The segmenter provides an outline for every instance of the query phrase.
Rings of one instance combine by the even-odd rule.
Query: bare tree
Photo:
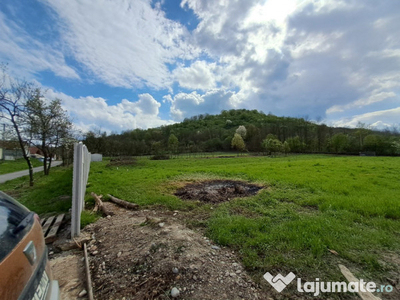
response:
[[[26,161],[29,169],[30,186],[33,186],[33,167],[25,147],[29,145],[23,136],[24,130],[25,103],[35,95],[35,87],[31,84],[25,81],[12,78],[7,72],[6,66],[2,65],[0,67],[1,72],[0,85],[0,118],[11,124],[15,131],[16,138],[21,149],[23,157]]]

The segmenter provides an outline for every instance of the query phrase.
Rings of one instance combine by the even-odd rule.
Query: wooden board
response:
[[[56,235],[59,228],[65,215],[63,214],[59,215],[58,215],[55,222],[54,223],[51,227],[47,235],[45,235],[45,240],[46,244],[49,243],[54,242],[55,238],[56,240]]]
[[[52,216],[46,219],[44,224],[42,228],[43,235],[46,236],[47,233],[51,225],[52,224],[55,217],[56,216]]]
[[[342,273],[348,281],[349,282],[359,282],[359,280],[352,274],[350,270],[343,265],[339,264],[339,267]],[[381,299],[375,296],[370,292],[366,291],[366,292],[359,291],[358,294],[363,300],[381,300]]]

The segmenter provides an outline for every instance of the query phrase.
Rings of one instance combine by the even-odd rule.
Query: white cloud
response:
[[[327,112],[331,114],[335,111],[354,115],[363,112],[362,108],[371,105],[390,101],[394,105],[398,98],[399,79],[398,70],[400,66],[399,51],[399,38],[400,30],[396,21],[400,17],[398,7],[394,3],[388,6],[377,2],[349,1],[281,1],[275,0],[265,1],[183,0],[180,6],[192,9],[201,21],[193,33],[195,42],[211,57],[215,59],[217,65],[211,70],[216,85],[243,95],[237,102],[240,107],[254,108],[279,114],[296,116],[307,115],[324,117]]]
[[[174,78],[178,81],[180,86],[189,89],[195,89],[206,90],[214,88],[216,85],[215,75],[214,72],[216,68],[216,63],[208,63],[205,61],[196,61],[187,67],[180,66],[173,71]]]
[[[359,122],[367,124],[374,128],[381,129],[392,126],[399,126],[400,107],[396,107],[396,108],[385,110],[376,111],[358,115],[355,115],[349,118],[344,118],[336,121],[332,121],[332,125],[338,127],[352,127],[352,128],[356,127]]]
[[[131,101],[124,99],[119,103],[115,105],[109,105],[106,99],[99,97],[90,96],[77,98],[49,89],[46,93],[46,97],[51,99],[58,98],[62,100],[62,105],[72,117],[74,122],[78,128],[84,131],[99,127],[103,130],[110,132],[112,131],[119,132],[126,130],[131,130],[137,128],[145,128],[158,127],[162,125],[174,123],[172,121],[166,120],[162,120],[159,115],[159,108],[161,104],[154,99],[150,94],[141,94],[138,101]]]
[[[394,92],[379,92],[371,95],[369,98],[365,99],[360,99],[345,105],[335,105],[329,108],[326,112],[328,115],[334,113],[341,112],[354,108],[361,108],[365,106],[372,105],[370,104],[381,102],[387,99],[389,99],[397,96]]]
[[[52,0],[41,0],[57,13],[61,22],[60,31],[64,42],[78,62],[85,66],[88,71],[95,77],[112,86],[125,87],[140,86],[144,83],[148,86],[155,88],[167,88],[171,83],[170,73],[166,64],[175,62],[176,58],[192,58],[194,49],[185,40],[190,38],[185,27],[166,18],[164,12],[160,10],[158,6],[151,8],[151,1],[145,0],[95,1],[87,0],[81,1],[73,0],[66,2]]]
[[[25,77],[29,74],[49,70],[58,76],[66,78],[79,78],[79,76],[74,69],[67,65],[63,53],[57,49],[53,49],[51,45],[44,44],[32,38],[12,20],[8,18],[0,11],[0,56],[4,62],[12,61],[10,66],[16,75],[23,77]]]
[[[154,99],[150,94],[146,93],[147,94],[140,94],[139,96],[139,100],[135,102],[132,102],[126,99],[122,100],[121,104],[125,111],[127,111],[136,114],[153,115],[157,116],[159,112],[159,107],[162,105]]]
[[[173,97],[169,96],[165,97],[171,104],[171,108],[170,110],[173,120],[178,121],[182,121],[186,117],[192,117],[190,116],[206,113],[213,114],[217,114],[224,109],[228,109],[235,108],[235,93],[221,89],[213,89],[201,95],[196,92],[188,93],[179,93]]]

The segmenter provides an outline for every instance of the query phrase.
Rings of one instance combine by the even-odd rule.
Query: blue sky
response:
[[[0,62],[8,64],[9,71],[15,76],[35,82],[45,89],[47,98],[60,98],[73,119],[77,127],[85,131],[95,129],[118,132],[138,128],[150,128],[181,121],[185,118],[202,113],[216,114],[222,110],[240,108],[255,109],[281,116],[307,117],[312,120],[321,120],[329,125],[355,127],[359,121],[378,128],[399,126],[400,112],[400,3],[396,1],[384,1],[249,0],[235,1],[213,0],[152,1],[148,0],[80,0],[58,1],[54,0],[24,1],[2,0],[0,4]]]

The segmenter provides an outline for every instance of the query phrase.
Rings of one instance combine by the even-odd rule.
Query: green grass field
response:
[[[387,284],[387,278],[399,278],[400,238],[400,195],[399,179],[400,159],[389,157],[359,157],[312,155],[301,155],[275,158],[263,157],[199,158],[184,158],[156,161],[139,158],[136,165],[112,167],[107,166],[108,162],[92,163],[86,199],[91,202],[90,192],[105,195],[109,194],[148,207],[186,211],[184,222],[190,227],[203,232],[220,245],[228,246],[239,254],[248,271],[258,280],[262,280],[262,275],[266,272],[287,274],[293,272],[305,280],[313,281],[317,277],[327,281],[344,281],[336,264],[342,263],[352,270],[355,275],[366,280]],[[247,198],[239,198],[216,205],[207,204],[196,201],[183,201],[172,194],[186,183],[216,178],[244,180],[266,186],[257,195]],[[26,192],[20,183],[15,181],[0,186],[0,190],[14,191],[22,202],[30,208],[39,212],[68,210],[69,204],[56,199],[60,195],[71,195],[71,169],[56,170],[42,185],[41,178],[32,191]],[[18,195],[18,183],[23,191]],[[339,255],[333,254],[328,250],[335,250]]]
[[[190,211],[190,217],[186,221],[188,225],[204,230],[208,236],[218,243],[238,251],[246,267],[258,278],[267,271],[287,273],[292,272],[305,279],[323,278],[327,280],[343,280],[336,264],[341,263],[351,268],[357,275],[367,279],[384,282],[387,274],[398,274],[399,270],[395,262],[385,259],[393,254],[400,258],[400,218],[399,179],[400,159],[387,157],[343,157],[316,155],[302,155],[276,158],[260,157],[246,157],[195,159],[175,159],[163,161],[139,160],[137,166],[123,167],[107,167],[107,162],[92,163],[88,193],[92,191],[104,195],[109,194],[142,205],[161,205],[168,208]],[[184,183],[215,178],[238,179],[261,184],[267,187],[257,195],[249,198],[239,198],[217,205],[213,205],[192,201],[182,201],[172,194]],[[336,251],[339,255],[332,254],[328,249]]]
[[[6,161],[0,160],[0,175],[29,169],[27,163],[25,159],[18,159],[14,161]],[[43,166],[43,163],[36,159],[31,159],[31,160],[33,167]]]

